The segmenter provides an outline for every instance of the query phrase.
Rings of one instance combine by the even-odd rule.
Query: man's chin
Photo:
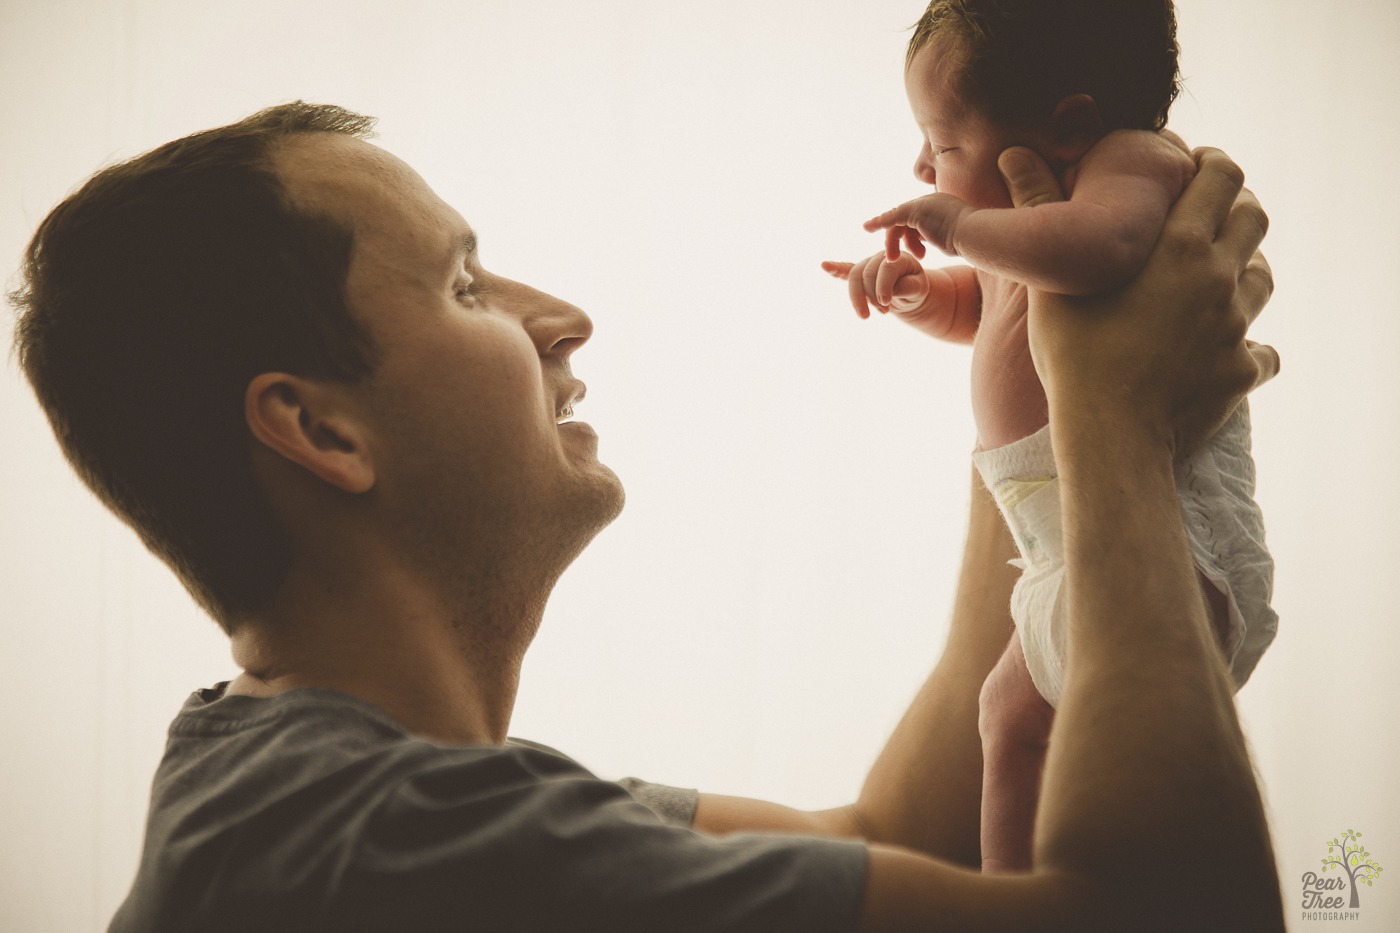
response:
[[[620,479],[612,469],[600,463],[600,503],[598,531],[600,531],[618,517],[625,504],[625,490]]]
[[[574,503],[575,508],[555,525],[556,530],[568,528],[568,539],[556,539],[557,543],[564,546],[563,560],[557,570],[561,575],[583,552],[599,533],[610,524],[620,514],[625,501],[625,494],[621,483],[609,468],[603,467],[606,476],[598,476],[587,496],[582,496]]]
[[[620,479],[608,466],[595,462],[582,484],[584,488],[576,490],[567,524],[576,529],[581,539],[578,548],[580,552],[589,541],[619,516],[625,503],[625,492]]]

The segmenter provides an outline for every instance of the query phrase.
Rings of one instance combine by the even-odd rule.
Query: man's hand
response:
[[[923,241],[928,241],[949,255],[958,255],[955,244],[957,228],[963,217],[974,210],[959,198],[947,194],[935,193],[906,202],[866,222],[863,227],[870,233],[883,228],[886,232],[886,257],[893,261],[900,253],[902,239],[916,258],[922,258],[926,252]]]
[[[1214,149],[1196,149],[1197,175],[1170,212],[1165,228],[1143,272],[1120,292],[1076,298],[1031,291],[1028,327],[1031,351],[1050,404],[1053,420],[1094,418],[1096,430],[1141,432],[1176,455],[1191,452],[1218,429],[1243,396],[1278,373],[1279,358],[1274,349],[1245,340],[1245,332],[1270,298],[1273,286],[1269,265],[1258,250],[1269,221],[1252,193],[1243,187],[1243,173],[1224,153]],[[1002,156],[1003,170],[1011,163],[1024,196],[1058,199],[1058,188],[1048,168],[1030,150],[1010,150]]]
[[[1059,300],[1032,292],[1030,328],[1035,361],[1050,394],[1065,523],[1072,662],[1044,774],[1031,873],[1012,877],[978,874],[909,853],[908,848],[974,865],[981,855],[974,835],[981,788],[976,692],[1012,632],[1006,608],[1010,583],[977,585],[1013,547],[994,508],[974,501],[974,523],[982,558],[964,566],[970,613],[956,613],[946,654],[872,770],[853,819],[870,838],[906,847],[871,846],[862,930],[925,929],[936,923],[959,929],[1184,929],[1283,930],[1282,905],[1264,811],[1181,523],[1170,454],[1209,434],[1246,390],[1277,373],[1277,355],[1244,341],[1244,331],[1270,294],[1267,266],[1254,256],[1264,228],[1263,214],[1241,185],[1238,168],[1216,152],[1198,153],[1199,174],[1173,209],[1162,237],[1140,278],[1115,295]],[[1061,200],[1057,182],[1041,160],[1027,150],[1008,150],[999,161],[1016,205]],[[1220,839],[1233,870],[1226,876],[1195,855],[1203,832]]]

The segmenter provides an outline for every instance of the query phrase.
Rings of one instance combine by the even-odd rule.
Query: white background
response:
[[[883,319],[859,322],[817,263],[875,251],[859,221],[921,191],[910,171],[918,143],[900,83],[904,45],[921,0],[618,0],[191,2],[177,0],[2,0],[0,21],[0,267],[13,271],[32,229],[53,204],[101,165],[296,96],[340,104],[381,117],[380,143],[412,163],[479,230],[487,266],[570,299],[595,317],[596,337],[574,359],[590,394],[579,414],[601,432],[601,455],[627,483],[628,508],[562,580],[527,665],[513,733],[559,746],[595,770],[816,807],[845,803],[942,646],[964,526],[969,471],[968,354]],[[1253,399],[1260,495],[1276,560],[1280,637],[1239,699],[1265,791],[1293,930],[1400,928],[1400,881],[1388,873],[1362,893],[1362,920],[1342,925],[1301,921],[1299,875],[1320,865],[1329,838],[1354,826],[1389,872],[1400,872],[1400,659],[1399,484],[1400,184],[1397,180],[1400,7],[1392,0],[1178,0],[1186,89],[1171,122],[1191,143],[1221,145],[1243,165],[1274,221],[1267,243],[1279,290],[1255,334],[1281,349],[1284,375]],[[132,880],[149,785],[169,720],[189,691],[231,676],[225,641],[158,562],[73,479],[12,359],[0,379],[0,929],[78,932],[103,927]]]

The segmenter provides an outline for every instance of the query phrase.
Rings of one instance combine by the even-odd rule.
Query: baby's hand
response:
[[[855,263],[828,261],[822,262],[822,268],[833,276],[848,282],[851,303],[859,316],[864,319],[869,317],[871,302],[882,313],[890,312],[907,313],[917,311],[927,299],[930,289],[925,271],[914,256],[897,251],[893,258],[887,258],[886,253],[879,253]]]
[[[973,210],[967,203],[952,195],[936,193],[909,201],[866,222],[863,227],[869,232],[886,229],[886,256],[892,260],[899,255],[901,238],[905,241],[910,252],[917,258],[925,256],[924,239],[949,255],[958,255],[955,246],[956,229],[964,215]]]

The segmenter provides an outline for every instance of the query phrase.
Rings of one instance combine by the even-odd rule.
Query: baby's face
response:
[[[906,90],[915,119],[923,135],[923,142],[914,169],[916,176],[941,192],[956,196],[975,208],[1011,207],[1010,197],[997,167],[997,158],[1004,149],[1016,145],[1037,146],[1036,134],[999,125],[986,118],[958,95],[952,72],[957,59],[954,41],[946,37],[936,37],[916,55],[905,75]]]

